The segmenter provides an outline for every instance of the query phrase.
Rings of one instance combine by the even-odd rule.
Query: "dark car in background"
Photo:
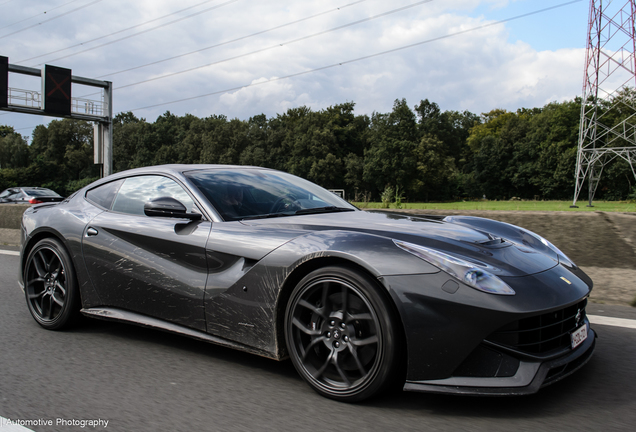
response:
[[[26,209],[22,221],[20,278],[30,313],[40,326],[54,331],[68,326],[78,314],[100,319],[121,321],[177,333],[279,360],[289,357],[300,375],[318,393],[340,401],[360,401],[392,386],[412,391],[481,395],[518,395],[532,393],[571,374],[586,363],[594,350],[595,336],[584,311],[593,284],[589,277],[549,241],[523,228],[488,219],[463,216],[413,216],[362,211],[327,190],[296,176],[266,168],[213,165],[168,165],[124,171],[94,182],[60,203],[43,204]]]
[[[29,204],[37,204],[62,201],[65,198],[50,189],[39,187],[12,187],[4,190],[0,195],[0,203]]]

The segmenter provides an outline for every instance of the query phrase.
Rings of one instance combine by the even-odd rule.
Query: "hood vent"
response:
[[[488,234],[489,239],[488,240],[480,241],[475,242],[483,246],[490,247],[502,247],[505,242],[506,244],[506,240],[502,238],[492,236],[491,234]]]

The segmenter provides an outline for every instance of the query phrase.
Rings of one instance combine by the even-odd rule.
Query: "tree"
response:
[[[424,201],[428,202],[429,198],[441,200],[453,195],[453,181],[457,173],[454,158],[445,154],[443,142],[431,135],[426,135],[421,140],[415,150],[417,161],[417,176],[411,187],[418,197],[423,197]]]
[[[28,166],[29,160],[29,148],[27,143],[21,135],[13,131],[13,128],[0,127],[0,168],[20,168]]]
[[[152,156],[154,150],[150,147],[151,125],[147,123],[145,119],[136,117],[132,112],[118,113],[113,120],[113,164],[114,172],[117,172],[137,167],[150,165]]]
[[[406,193],[407,199],[414,191],[417,168],[417,162],[415,151],[418,139],[418,133],[415,113],[408,107],[405,99],[395,101],[392,112],[388,114],[372,113],[369,134],[369,146],[364,152],[364,165],[363,180],[373,188],[373,192],[376,197],[388,186],[399,188]]]
[[[36,161],[52,162],[59,167],[59,174],[56,180],[63,182],[70,180],[76,180],[83,177],[92,177],[98,174],[93,162],[93,127],[89,122],[70,119],[52,120],[47,127],[39,126],[35,129],[31,146],[31,153]]]
[[[518,158],[528,160],[528,180],[534,187],[532,194],[550,199],[565,198],[571,198],[574,190],[574,174],[576,166],[576,157],[578,142],[580,111],[580,97],[575,100],[548,104],[538,113],[531,117],[529,126],[527,144],[528,148]]]

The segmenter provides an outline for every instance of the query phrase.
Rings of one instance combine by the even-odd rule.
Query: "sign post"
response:
[[[8,58],[0,56],[0,110],[22,113],[75,119],[94,122],[96,124],[94,137],[95,143],[95,164],[102,164],[102,176],[112,175],[113,165],[112,161],[113,135],[112,82],[92,79],[72,75],[72,70],[55,66],[45,65],[43,69],[38,69],[9,64]],[[41,78],[41,92],[30,90],[17,89],[9,87],[9,73],[14,73],[32,76]],[[99,101],[72,97],[72,84],[102,88],[102,97]]]

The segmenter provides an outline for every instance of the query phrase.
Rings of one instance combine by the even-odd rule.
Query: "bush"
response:
[[[399,185],[398,187],[397,185],[395,192],[395,205],[396,209],[402,209],[402,201],[404,198],[403,194],[400,191]]]
[[[393,201],[394,197],[394,189],[391,185],[387,185],[381,195],[382,208],[389,208],[391,202]]]

